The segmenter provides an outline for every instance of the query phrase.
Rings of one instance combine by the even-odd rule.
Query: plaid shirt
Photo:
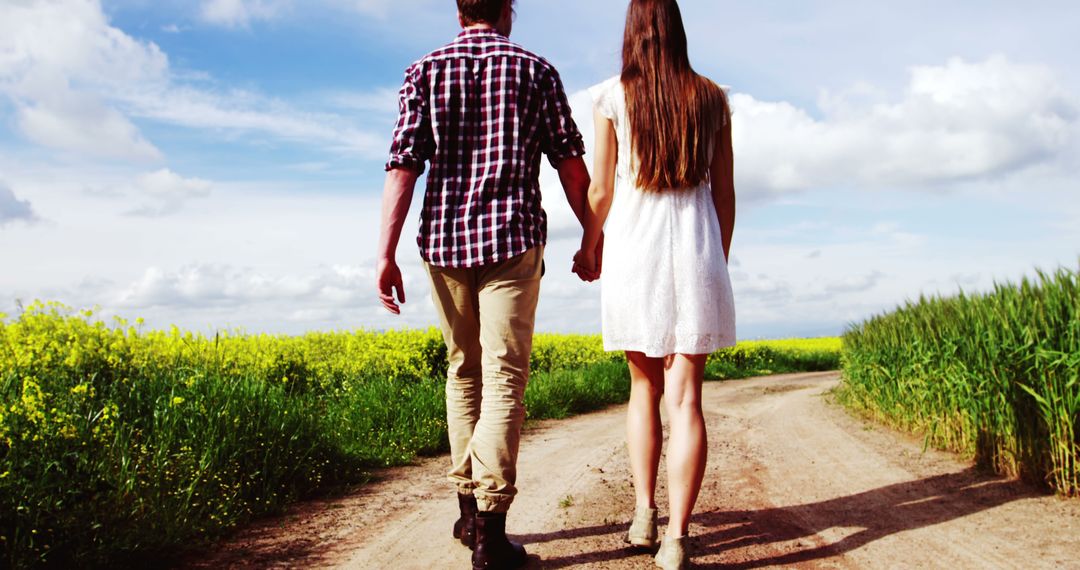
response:
[[[539,183],[540,153],[546,154],[553,167],[566,158],[584,155],[584,146],[558,75],[549,63],[492,30],[464,30],[454,42],[427,55],[407,69],[399,98],[400,113],[386,169],[405,168],[423,173],[425,160],[430,162],[418,241],[423,259],[435,266],[460,268],[475,267],[509,259],[546,242],[547,217],[542,208]]]

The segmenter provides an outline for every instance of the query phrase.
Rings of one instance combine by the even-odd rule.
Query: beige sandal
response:
[[[634,546],[654,550],[659,544],[657,526],[658,512],[656,508],[642,508],[638,507],[626,537],[624,540]]]
[[[683,570],[689,567],[688,542],[687,536],[676,538],[672,538],[665,536],[655,557],[655,565],[665,570]]]

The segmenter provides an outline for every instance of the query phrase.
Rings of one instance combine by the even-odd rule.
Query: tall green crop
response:
[[[999,472],[1047,485],[1064,495],[1080,495],[1080,284],[1078,273],[1062,268],[1053,273],[1038,272],[1037,279],[998,285],[988,294],[961,294],[951,298],[923,297],[889,314],[877,316],[850,328],[844,335],[842,400],[901,428],[925,434],[928,444],[966,453]]]

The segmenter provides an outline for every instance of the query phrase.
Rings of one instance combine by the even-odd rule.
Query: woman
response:
[[[688,60],[686,35],[676,0],[631,0],[627,15],[621,75],[591,88],[596,129],[595,164],[584,237],[573,270],[587,280],[600,272],[594,252],[603,232],[602,325],[605,350],[626,350],[632,384],[627,423],[628,443],[636,497],[636,512],[626,539],[634,545],[651,548],[657,547],[657,509],[654,498],[662,440],[659,403],[663,394],[671,428],[667,457],[669,523],[655,560],[662,568],[683,568],[688,559],[686,538],[690,516],[702,483],[706,462],[706,432],[700,402],[705,361],[710,352],[735,344],[734,306],[727,266],[735,215],[730,113],[724,92],[711,81],[695,73]]]

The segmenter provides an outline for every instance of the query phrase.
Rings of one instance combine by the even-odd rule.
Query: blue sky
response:
[[[401,318],[382,312],[374,293],[374,261],[382,171],[403,71],[416,57],[450,40],[458,29],[454,3],[446,0],[1,0],[0,5],[0,312],[16,314],[18,303],[44,298],[148,321],[153,328],[174,324],[201,331],[235,327],[273,332],[433,325],[435,319],[414,239],[417,201],[399,251],[409,301]],[[987,290],[993,283],[1080,261],[1080,72],[1075,63],[1078,4],[1055,0],[1030,6],[994,1],[875,3],[838,1],[682,1],[696,69],[732,87],[739,213],[731,263],[740,338],[838,334],[847,325],[924,294]],[[589,146],[592,134],[587,87],[617,73],[625,0],[520,0],[512,39],[548,58],[559,69]],[[568,271],[578,232],[551,170],[542,179],[552,228],[537,329],[561,332],[599,331],[599,288],[579,283]]]

